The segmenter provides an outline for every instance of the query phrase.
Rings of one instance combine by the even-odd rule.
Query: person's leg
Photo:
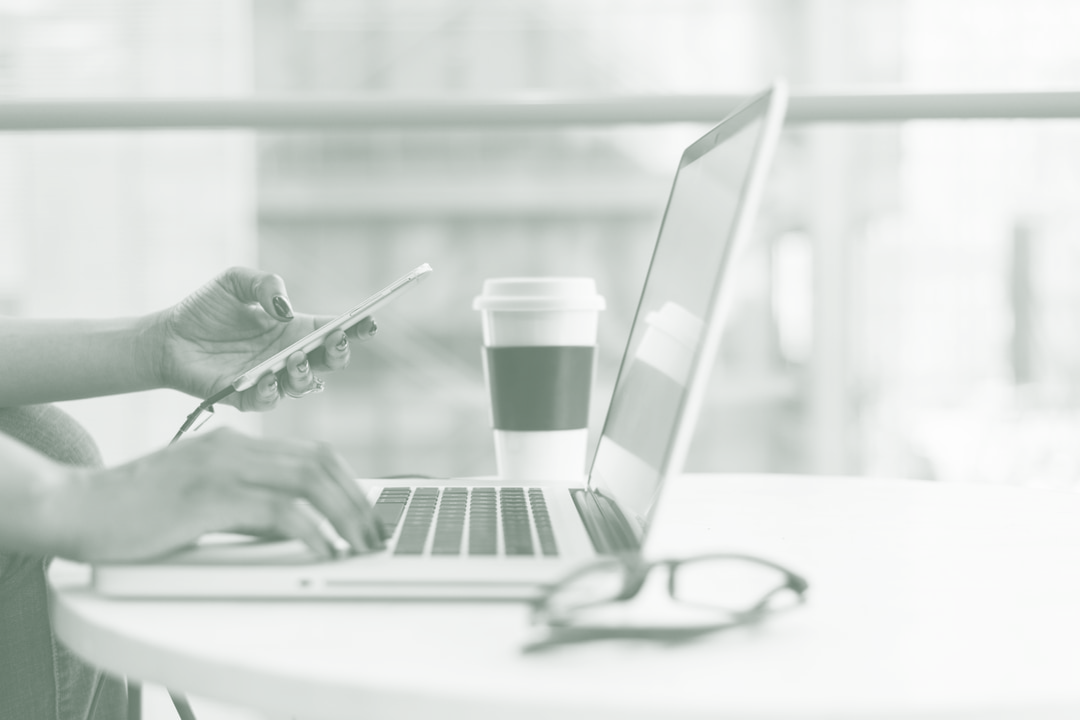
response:
[[[126,694],[123,682],[91,667],[74,655],[54,638],[49,623],[45,570],[49,560],[37,557],[7,555],[0,557],[3,570],[0,576],[0,717],[33,720],[123,720],[126,712]],[[92,704],[95,711],[90,714]]]
[[[0,554],[0,717],[28,720],[122,720],[126,715],[126,693],[124,682],[88,665],[65,648],[53,635],[49,620],[46,576],[49,558]],[[101,456],[92,439],[78,423],[53,405],[0,409],[0,431],[63,463],[82,466],[101,467]]]
[[[47,612],[42,611],[44,577],[42,567],[43,559],[24,556],[0,556],[0,717],[25,718],[57,718],[52,638]]]

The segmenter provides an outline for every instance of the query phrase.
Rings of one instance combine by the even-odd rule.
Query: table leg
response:
[[[129,679],[127,685],[127,692],[128,696],[127,705],[127,720],[141,720],[142,700],[141,685],[137,682],[132,681]]]
[[[189,703],[184,695],[168,689],[168,693],[178,714],[180,720],[197,720]]]

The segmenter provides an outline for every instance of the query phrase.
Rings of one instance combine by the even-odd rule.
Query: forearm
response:
[[[68,533],[72,525],[58,516],[57,508],[76,470],[55,462],[8,436],[0,434],[0,553],[60,556],[72,557],[76,548],[72,538]]]
[[[155,339],[152,320],[148,318],[133,318],[98,320],[33,320],[0,318],[0,406],[4,407],[52,402],[149,390],[160,386],[155,355],[159,344]]]

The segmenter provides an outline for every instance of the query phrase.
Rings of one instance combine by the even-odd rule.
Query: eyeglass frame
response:
[[[673,557],[644,560],[638,553],[624,553],[607,557],[575,569],[549,587],[543,595],[531,602],[533,624],[544,624],[553,629],[573,629],[575,625],[572,619],[573,613],[586,608],[629,601],[638,595],[652,571],[657,567],[666,566],[668,570],[667,590],[671,599],[679,603],[725,610],[733,620],[695,629],[690,632],[701,632],[746,624],[761,618],[772,612],[768,607],[769,601],[779,593],[788,590],[794,592],[800,604],[804,602],[810,584],[804,577],[785,567],[765,558],[739,553],[708,553],[683,557]],[[745,561],[774,569],[783,575],[785,582],[764,594],[758,602],[747,610],[736,611],[721,607],[689,602],[677,597],[675,582],[677,568],[683,564],[705,560],[723,560],[728,559]],[[579,604],[565,618],[561,619],[551,615],[548,603],[565,586],[609,564],[622,566],[623,588],[613,597]],[[626,631],[633,631],[635,627],[627,626]]]

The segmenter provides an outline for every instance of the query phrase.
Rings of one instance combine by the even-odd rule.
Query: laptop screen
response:
[[[777,138],[783,99],[775,97],[775,89],[746,104],[685,150],[677,171],[657,241],[589,477],[589,488],[615,502],[641,542],[664,478],[680,471],[715,352],[720,286],[734,243],[743,243],[758,195],[764,170]]]

